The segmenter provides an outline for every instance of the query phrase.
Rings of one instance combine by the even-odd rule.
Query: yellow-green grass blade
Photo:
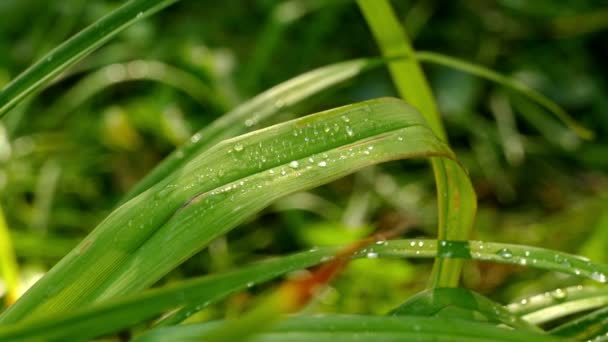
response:
[[[31,339],[69,340],[84,339],[118,331],[143,321],[152,319],[164,312],[184,306],[190,308],[181,318],[182,320],[191,314],[233,293],[293,271],[312,266],[332,259],[343,247],[324,247],[243,266],[235,270],[188,280],[162,288],[149,290],[85,307],[69,312],[52,314],[29,321],[0,326],[0,341],[21,341]],[[577,256],[542,248],[518,245],[476,241],[443,241],[420,239],[399,240],[379,242],[356,253],[353,258],[435,258],[439,252],[443,257],[487,261],[515,265],[524,265],[534,268],[565,273],[597,281],[606,281],[600,274],[608,274],[608,265],[591,262]],[[178,323],[180,319],[175,319],[172,323]]]
[[[12,243],[10,232],[1,206],[0,207],[0,274],[4,282],[6,290],[5,301],[7,305],[13,304],[17,299],[19,293],[18,266]]]
[[[336,63],[318,68],[297,76],[275,86],[243,103],[200,130],[188,141],[183,145],[179,147],[159,164],[124,196],[122,203],[138,195],[177,170],[196,155],[225,139],[229,138],[250,130],[253,126],[270,118],[281,111],[331,87],[349,80],[362,73],[383,64],[383,59],[373,58],[362,58]]]
[[[51,312],[61,312],[89,303],[146,288],[218,236],[222,235],[281,196],[321,185],[373,164],[404,158],[437,156],[455,158],[449,148],[428,129],[419,114],[411,107],[397,99],[377,99],[337,108],[280,124],[225,141],[198,155],[181,169],[113,212],[88,236],[0,318],[0,323],[9,323]]]
[[[467,240],[470,236],[473,226],[477,204],[476,196],[466,172],[461,168],[448,165],[438,158],[431,159],[435,178],[438,197],[438,215],[439,221],[437,231],[438,239]],[[431,128],[442,140],[447,141],[447,137],[431,89],[416,58],[394,60],[388,65],[391,76],[400,96],[419,110]],[[383,56],[391,58],[415,55],[414,50],[406,34],[403,30],[388,0],[358,0],[358,4],[378,44]],[[457,286],[459,282],[462,262],[458,260],[446,260],[438,258],[435,264],[431,284],[438,287]]]
[[[174,3],[179,0],[131,0],[84,29],[57,47],[27,69],[0,91],[0,118],[27,96],[35,92],[52,80],[63,71],[70,67],[120,32],[135,23]]]

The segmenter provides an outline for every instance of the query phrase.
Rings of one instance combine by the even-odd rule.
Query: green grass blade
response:
[[[270,331],[254,337],[252,341],[326,341],[330,342],[345,341],[484,341],[554,341],[558,339],[549,335],[521,330],[509,330],[490,324],[449,318],[406,316],[393,317],[383,316],[324,315],[315,317],[307,316],[293,317],[281,322]],[[208,333],[224,322],[212,322],[210,323],[185,325],[155,330],[139,337],[134,341],[141,342],[149,342],[174,340],[187,341],[203,340]]]
[[[439,222],[437,232],[439,240],[467,240],[471,233],[477,205],[476,196],[466,172],[458,167],[445,164],[441,159],[431,159],[436,183],[438,198],[438,212]],[[447,138],[432,92],[420,66],[416,59],[398,59],[389,63],[388,67],[394,83],[401,97],[412,104],[415,108],[419,109],[433,131],[446,142]],[[391,58],[402,56],[410,56],[414,54],[414,49],[409,41],[388,1],[384,0],[358,0],[358,4],[382,52],[383,56]],[[439,258],[435,262],[431,283],[436,287],[458,286],[462,264],[461,260],[446,260]]]
[[[145,320],[149,320],[166,311],[186,305],[189,309],[188,314],[192,314],[209,304],[219,300],[230,294],[289,272],[314,265],[332,258],[342,247],[326,247],[249,265],[233,271],[193,279],[163,288],[150,290],[109,301],[67,313],[61,313],[9,325],[0,326],[0,341],[20,341],[30,339],[60,339],[67,340],[84,339],[121,330]],[[517,265],[521,265],[526,259],[526,265],[535,268],[566,273],[597,280],[596,272],[608,272],[608,265],[598,264],[583,260],[580,257],[546,249],[526,246],[475,241],[466,242],[438,242],[433,240],[407,239],[381,242],[359,251],[354,258],[435,258],[439,249],[445,257],[471,259]],[[175,319],[172,323],[177,323],[180,319]]]
[[[564,110],[552,100],[521,82],[496,72],[488,68],[449,56],[437,53],[425,51],[420,51],[415,53],[415,58],[420,61],[427,62],[449,67],[464,72],[489,80],[512,90],[524,96],[543,107],[553,114],[564,123],[578,135],[582,138],[587,139],[593,138],[593,132],[584,127],[575,120]]]
[[[50,52],[36,63],[23,72],[0,92],[0,118],[28,95],[38,90],[66,69],[74,64],[126,28],[179,0],[132,0],[105,16],[81,31]]]
[[[48,111],[48,116],[52,118],[54,122],[62,122],[67,115],[96,94],[107,88],[119,83],[142,80],[156,81],[170,86],[183,92],[199,103],[205,105],[211,105],[219,109],[225,109],[227,105],[220,100],[220,95],[215,92],[205,83],[193,75],[181,69],[165,63],[153,60],[135,60],[125,63],[117,63],[106,66],[88,75],[80,80],[51,105]]]
[[[275,86],[243,103],[199,131],[187,142],[178,148],[151,171],[146,177],[136,184],[122,200],[123,203],[138,195],[160,181],[179,168],[198,154],[223,140],[247,131],[254,125],[270,118],[287,107],[292,106],[318,93],[352,78],[383,63],[382,59],[373,59],[358,59],[332,64],[307,72]]]
[[[495,324],[504,324],[513,328],[540,332],[543,331],[509,311],[501,305],[477,293],[467,289],[461,288],[436,288],[427,290],[417,294],[409,299],[391,312],[390,315],[400,316],[404,315],[409,316],[420,316],[465,319],[473,321],[487,322]]]
[[[521,299],[520,301],[509,304],[506,308],[512,313],[520,316],[524,319],[534,324],[541,324],[573,314],[601,307],[608,305],[608,288],[604,287],[601,288],[593,286],[575,286],[567,288],[559,288],[552,291]]]
[[[605,341],[608,336],[608,326],[606,323],[608,319],[608,307],[604,307],[578,318],[565,323],[551,330],[550,334],[578,341]]]
[[[5,283],[6,291],[5,301],[7,305],[13,304],[17,299],[19,292],[18,267],[13,247],[10,233],[3,212],[2,207],[0,207],[0,274]]]
[[[197,156],[180,170],[116,210],[14,305],[0,317],[0,322],[7,323],[52,312],[60,312],[89,303],[146,288],[218,236],[227,232],[283,195],[319,186],[368,166],[386,161],[406,158],[439,156],[453,159],[453,154],[425,125],[423,120],[414,109],[395,99],[380,99],[367,101],[334,109],[277,125],[225,141]]]

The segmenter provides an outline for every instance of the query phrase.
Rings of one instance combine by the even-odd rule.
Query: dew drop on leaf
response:
[[[500,249],[497,253],[499,256],[505,259],[509,259],[513,257],[513,253],[509,249],[503,248],[504,249]]]

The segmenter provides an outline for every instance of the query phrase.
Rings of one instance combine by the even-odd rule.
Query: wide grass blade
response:
[[[253,337],[251,341],[326,341],[330,342],[345,341],[474,341],[555,341],[559,339],[549,335],[522,330],[514,330],[503,328],[490,324],[450,318],[407,316],[392,317],[386,316],[325,315],[321,316],[302,316],[290,318],[280,323],[270,331]],[[210,322],[212,323],[183,325],[155,330],[138,337],[135,341],[140,342],[171,341],[194,341],[203,340],[207,334],[223,322]]]
[[[2,207],[0,207],[0,275],[3,279],[6,290],[5,301],[7,305],[13,304],[17,299],[19,292],[18,267],[12,243],[10,232],[7,225]]]
[[[467,174],[463,169],[446,163],[439,159],[435,158],[431,160],[435,177],[438,197],[438,217],[439,221],[437,230],[438,240],[465,240],[469,239],[473,226],[477,204],[476,196]],[[418,59],[405,59],[393,60],[388,66],[393,81],[401,97],[410,103],[421,112],[431,128],[442,140],[447,141],[447,137],[430,87],[417,60]],[[406,34],[403,30],[388,0],[358,0],[358,4],[382,52],[383,56],[391,58],[414,55],[414,50]],[[450,260],[438,258],[434,267],[431,284],[437,287],[456,287],[459,282],[462,265],[461,260]]]
[[[66,313],[59,313],[9,325],[0,326],[0,341],[19,341],[31,339],[71,340],[84,339],[118,331],[143,321],[151,319],[166,311],[184,306],[189,306],[192,310],[171,319],[171,323],[176,323],[203,308],[233,293],[293,271],[315,265],[332,259],[342,247],[325,247],[265,261],[242,267],[233,271],[193,279],[159,289],[154,289],[101,303]],[[599,264],[583,260],[576,256],[541,248],[527,246],[474,241],[467,243],[412,239],[379,242],[367,247],[353,255],[354,258],[433,258],[437,256],[438,250],[444,257],[488,261],[521,266],[523,259],[529,267],[552,271],[561,272],[597,280],[596,272],[608,272],[608,265]]]
[[[608,287],[582,286],[573,286],[575,287],[562,288],[525,298],[508,305],[507,309],[512,313],[520,316],[527,321],[538,325],[577,313],[601,307],[608,305]]]
[[[28,95],[38,90],[66,69],[74,64],[120,32],[135,23],[174,3],[179,0],[131,0],[89,26],[50,52],[22,73],[0,92],[0,118]]]
[[[227,232],[280,197],[287,194],[319,186],[368,166],[386,161],[406,158],[439,156],[453,159],[451,151],[427,128],[419,114],[401,101],[393,99],[378,99],[341,107],[277,125],[223,142],[196,157],[180,170],[116,210],[22,297],[19,301],[0,317],[0,322],[9,323],[51,312],[61,312],[89,303],[144,289],[219,236]]]
[[[332,64],[307,72],[275,86],[245,102],[219,118],[193,135],[193,137],[167,157],[130,190],[128,194],[122,199],[122,204],[138,195],[163,179],[170,174],[178,169],[198,154],[223,140],[237,135],[249,130],[255,125],[270,118],[281,111],[331,87],[344,82],[366,71],[383,64],[383,59],[358,59]]]

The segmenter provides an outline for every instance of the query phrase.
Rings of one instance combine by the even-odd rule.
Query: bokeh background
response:
[[[104,218],[129,189],[171,151],[201,128],[243,101],[276,84],[319,66],[359,57],[378,56],[378,50],[354,1],[298,0],[200,1],[184,0],[126,30],[0,120],[0,201],[16,250],[24,288],[43,274]],[[535,245],[583,255],[601,263],[608,260],[608,1],[441,0],[392,1],[417,49],[437,52],[480,64],[521,81],[547,95],[597,135],[593,141],[583,141],[545,110],[500,86],[449,68],[424,64],[424,68],[434,90],[453,148],[470,173],[480,202],[474,239]],[[375,166],[320,188],[284,198],[185,263],[161,281],[165,283],[181,278],[230,269],[265,257],[356,240],[379,228],[407,224],[406,237],[434,237],[437,218],[433,176],[427,163],[419,160]],[[4,0],[0,2],[0,87],[60,43],[121,4],[123,1],[83,1]],[[328,312],[383,313],[426,286],[432,261],[367,259],[355,261],[310,310]],[[512,266],[470,262],[465,267],[463,284],[503,303],[531,294],[580,282],[573,277]],[[366,99],[396,95],[387,72],[380,67],[336,88],[284,110],[276,121]],[[251,297],[245,292],[203,311],[200,316],[221,317],[239,312]]]

